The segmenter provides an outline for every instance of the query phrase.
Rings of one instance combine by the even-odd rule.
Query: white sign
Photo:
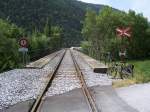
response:
[[[27,48],[21,47],[23,48],[19,48],[19,52],[28,52],[28,48]]]
[[[126,52],[119,52],[119,56],[126,56]]]

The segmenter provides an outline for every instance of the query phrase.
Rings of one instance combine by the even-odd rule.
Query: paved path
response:
[[[58,95],[46,98],[44,103],[41,108],[41,111],[39,112],[89,112],[89,110],[88,106],[84,97],[81,89],[76,89],[69,92],[65,93],[61,95]],[[134,109],[124,102],[120,97],[118,97],[114,89],[110,86],[98,86],[90,88],[92,95],[94,95],[95,100],[98,108],[102,112],[138,112],[138,111]],[[28,112],[29,106],[31,105],[32,99],[31,101],[23,102],[19,104],[15,105],[4,111],[1,112]]]
[[[139,112],[128,105],[127,104],[127,103],[120,98],[116,93],[116,91],[111,87],[113,86],[98,86],[96,87],[92,87],[91,90],[93,95],[94,95],[96,103],[100,111],[101,109],[101,112]]]
[[[150,112],[150,83],[146,83],[148,84],[140,84],[132,85],[128,87],[117,88],[116,91],[120,97],[130,105],[135,108],[141,112]]]
[[[64,94],[51,97],[47,98],[42,106],[41,112],[89,112],[88,106],[84,97],[81,89],[77,89],[73,90],[69,92]]]
[[[42,107],[41,112],[76,112],[89,112],[88,107],[88,105],[87,105],[83,95],[81,89],[77,89],[72,91],[71,91],[65,94],[60,95],[47,98],[44,103]],[[99,110],[101,110],[101,112],[139,112],[131,107],[119,97],[118,96],[115,91],[111,86],[96,86],[89,89],[92,91],[92,96],[93,94],[96,102],[96,104]]]
[[[0,112],[29,112],[29,110],[34,101],[35,100],[31,100],[23,102],[19,103],[15,104],[17,105],[10,106],[10,107],[6,109],[0,110]]]

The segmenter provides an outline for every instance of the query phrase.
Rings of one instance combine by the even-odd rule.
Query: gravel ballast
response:
[[[63,53],[62,51],[61,55],[56,56],[56,57],[52,60],[42,69],[17,69],[6,72],[0,74],[0,110],[4,108],[8,107],[15,104],[19,102],[28,101],[26,100],[34,99],[39,95],[40,91],[44,86],[45,88],[45,81],[46,81],[48,76],[54,68],[60,59]]]
[[[81,87],[79,79],[77,76],[76,71],[74,66],[73,61],[71,57],[70,51],[67,51],[65,56],[64,57],[64,58],[56,74],[56,76],[53,81],[51,86],[48,91],[46,95],[46,97],[51,96],[52,96],[65,93],[70,91],[76,88],[80,88]]]
[[[18,69],[14,70],[0,74],[1,75],[0,78],[0,109],[5,108],[3,107],[8,107],[8,106],[16,104],[18,102],[25,101],[27,100],[36,98],[40,90],[44,85],[44,77],[45,79],[48,73],[47,72],[47,71],[42,70],[24,69]]]
[[[73,52],[75,57],[77,62],[78,62],[79,67],[80,65],[81,71],[82,71],[87,84],[89,87],[101,85],[100,86],[108,85],[112,85],[112,80],[106,75],[108,74],[94,73],[93,70],[88,63],[84,60],[83,59],[81,56],[80,52],[74,51]]]

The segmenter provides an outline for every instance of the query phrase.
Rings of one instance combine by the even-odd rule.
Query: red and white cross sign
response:
[[[117,28],[116,31],[118,36],[123,37],[127,37],[125,36],[130,37],[131,37],[131,28],[129,27],[125,28]]]

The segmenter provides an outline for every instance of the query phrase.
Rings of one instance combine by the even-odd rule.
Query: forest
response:
[[[23,28],[29,33],[33,32],[35,30],[39,32],[43,32],[44,27],[47,19],[50,19],[52,27],[53,26],[58,26],[62,28],[63,32],[62,40],[63,39],[64,40],[63,45],[65,47],[75,46],[79,46],[82,39],[81,31],[86,11],[86,10],[88,7],[94,10],[98,11],[104,6],[102,5],[97,5],[84,3],[76,0],[0,0],[0,18],[1,18],[15,24],[19,27]]]

